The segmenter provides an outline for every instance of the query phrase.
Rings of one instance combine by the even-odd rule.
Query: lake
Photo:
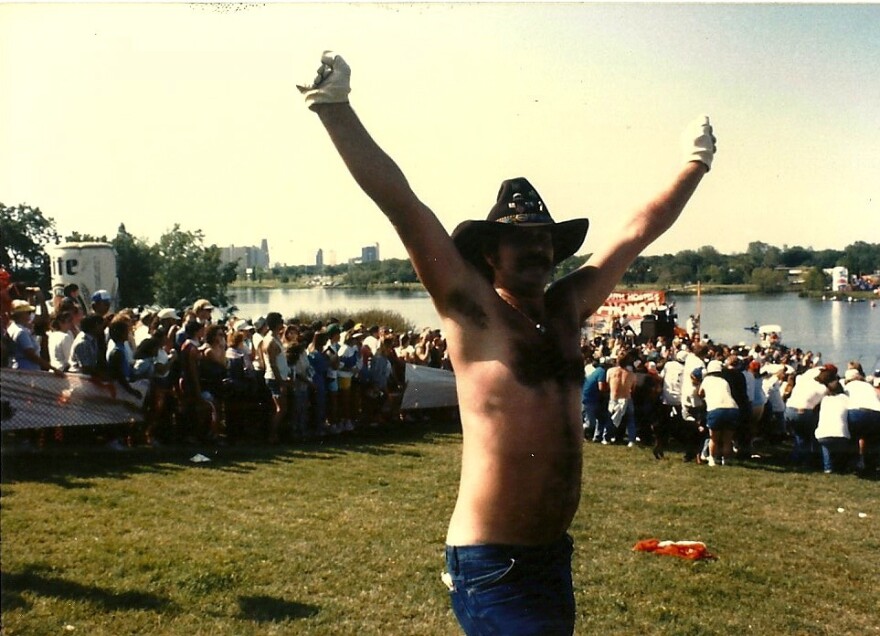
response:
[[[736,294],[732,295],[705,295],[700,300],[703,332],[716,342],[732,344],[757,342],[756,336],[745,328],[756,324],[778,324],[783,328],[783,344],[822,353],[823,360],[844,367],[849,360],[859,360],[869,374],[880,362],[880,306],[872,306],[871,302],[848,302],[802,299],[792,294],[774,295]],[[331,288],[305,289],[234,289],[233,293],[239,316],[254,318],[275,310],[288,317],[301,310],[316,312],[335,312],[342,318],[362,310],[379,309],[399,312],[418,329],[425,327],[439,327],[439,318],[427,293],[423,291],[372,291]],[[670,294],[667,301],[674,304],[680,325],[697,310],[697,298],[693,296],[677,296]]]

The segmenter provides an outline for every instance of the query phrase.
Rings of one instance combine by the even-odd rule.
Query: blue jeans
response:
[[[583,411],[585,426],[592,435],[593,441],[599,441],[613,437],[610,430],[611,419],[608,410],[607,403],[602,402],[596,403],[586,401],[583,405]]]
[[[494,545],[446,546],[447,569],[452,579],[451,599],[453,611],[467,636],[570,636],[574,631],[575,607],[571,573],[572,539],[566,534],[554,543],[538,546]]]
[[[815,431],[818,423],[818,414],[814,409],[802,410],[787,407],[785,411],[785,422],[794,439],[792,454],[792,460],[796,463],[806,463],[816,451]]]
[[[611,437],[616,437],[625,431],[629,442],[635,442],[637,436],[636,429],[635,409],[633,399],[627,398],[624,403],[620,400],[612,400],[609,404],[609,416],[611,420]]]
[[[834,470],[836,463],[838,472],[843,466],[847,456],[853,453],[854,446],[848,438],[821,438],[817,440],[821,450],[824,471],[830,472]]]

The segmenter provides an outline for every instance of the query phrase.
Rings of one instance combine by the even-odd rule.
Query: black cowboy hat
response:
[[[490,238],[497,239],[503,232],[514,231],[519,228],[550,227],[554,251],[554,266],[575,253],[583,243],[589,226],[589,219],[583,218],[556,223],[536,190],[525,178],[520,177],[503,181],[499,190],[496,202],[490,211],[485,221],[469,220],[459,224],[452,233],[452,239],[462,255],[479,269],[484,269],[483,245]]]

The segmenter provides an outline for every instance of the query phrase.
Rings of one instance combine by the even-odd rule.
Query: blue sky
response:
[[[880,241],[880,36],[880,5],[746,4],[270,4],[266,5],[90,4],[0,4],[0,201],[8,205],[27,202],[55,219],[60,230],[112,235],[121,221],[135,235],[153,242],[176,222],[188,230],[202,229],[209,243],[249,245],[268,237],[272,260],[310,263],[319,247],[343,260],[360,254],[360,246],[379,242],[383,257],[405,256],[387,221],[352,182],[315,116],[304,107],[294,84],[311,78],[324,48],[338,50],[353,67],[352,104],[378,142],[398,161],[417,193],[451,230],[461,219],[485,217],[502,179],[525,175],[538,188],[557,221],[587,215],[592,229],[581,253],[590,252],[631,211],[668,183],[680,165],[679,135],[688,122],[701,113],[710,114],[720,144],[715,165],[676,226],[646,251],[651,255],[714,244],[722,252],[743,252],[751,241],[838,249],[857,240]]]

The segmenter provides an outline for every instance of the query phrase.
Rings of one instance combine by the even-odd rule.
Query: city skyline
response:
[[[382,244],[383,258],[407,258],[390,224],[351,180],[315,115],[307,110],[294,86],[312,78],[322,50],[335,47],[352,66],[352,104],[378,142],[399,163],[416,192],[449,231],[465,219],[485,218],[502,179],[524,175],[537,187],[556,221],[587,215],[592,227],[579,254],[589,253],[618,226],[624,216],[667,184],[680,164],[678,136],[694,115],[709,113],[719,140],[716,163],[678,223],[644,253],[650,256],[713,245],[722,253],[743,253],[751,241],[836,250],[859,240],[877,241],[880,134],[875,110],[880,100],[880,6],[791,4],[265,4],[0,4],[0,129],[5,151],[0,157],[0,202],[38,206],[64,233],[110,234],[122,221],[134,236],[154,242],[177,222],[186,231],[202,230],[209,245],[253,243],[269,235],[273,261],[308,265],[319,247],[353,255],[368,241]],[[449,47],[450,32],[461,45]]]

